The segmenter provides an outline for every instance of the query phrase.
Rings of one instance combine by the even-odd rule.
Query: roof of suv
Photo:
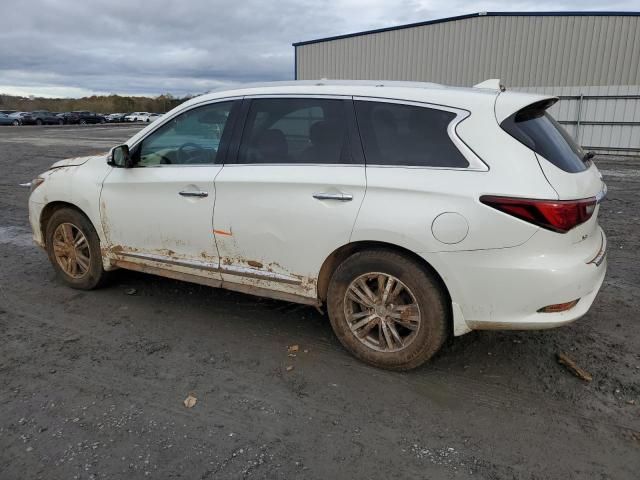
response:
[[[460,93],[489,93],[495,95],[496,91],[491,89],[480,89],[471,87],[457,87],[428,82],[393,81],[387,80],[333,80],[322,79],[318,80],[302,80],[258,83],[242,85],[236,88],[212,90],[203,97],[219,97],[221,93],[227,96],[236,95],[252,95],[286,93],[309,94],[359,95],[364,90],[379,88],[410,91],[414,90],[435,92],[442,91],[456,91]]]
[[[514,92],[502,92],[498,80],[485,81],[475,87],[457,87],[425,82],[381,81],[359,80],[323,80],[275,82],[245,85],[232,89],[214,91],[191,99],[181,104],[163,116],[167,121],[189,108],[213,101],[227,99],[236,99],[246,96],[279,96],[283,95],[306,96],[360,97],[381,100],[415,102],[436,105],[472,112],[477,111],[489,113],[500,122],[523,107],[542,100],[557,99],[553,96]],[[150,131],[159,126],[153,124],[140,131],[126,142],[131,146]],[[141,114],[143,112],[133,112],[130,116]]]
[[[497,96],[502,91],[489,85],[499,85],[499,80],[485,81],[475,87],[459,87],[423,82],[355,80],[323,80],[311,80],[261,83],[240,86],[232,89],[217,90],[192,99],[179,106],[178,110],[212,100],[248,96],[271,95],[314,95],[370,97],[428,103],[468,110],[479,108],[493,108]],[[501,95],[501,103],[508,105],[507,110],[515,111],[522,106],[542,100],[556,98],[552,96],[515,92],[506,92]]]

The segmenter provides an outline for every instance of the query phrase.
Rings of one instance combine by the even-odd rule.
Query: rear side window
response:
[[[355,101],[358,124],[367,164],[372,165],[413,166],[453,168],[467,168],[470,164],[453,143],[448,133],[448,126],[457,116],[451,112],[430,108],[390,103],[367,101]]]
[[[585,153],[581,148],[556,120],[544,109],[550,105],[546,101],[543,105],[536,104],[520,111],[503,121],[501,127],[514,138],[562,170],[571,173],[576,173],[586,170],[587,166],[583,160]]]
[[[242,137],[238,159],[238,163],[253,164],[330,164],[353,163],[350,151],[345,102],[341,100],[312,98],[278,98],[276,99],[253,99],[251,103]]]

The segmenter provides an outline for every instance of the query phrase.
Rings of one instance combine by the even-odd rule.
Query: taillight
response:
[[[494,196],[481,196],[480,201],[485,204],[503,212],[546,229],[561,233],[565,233],[578,225],[587,221],[593,214],[597,202],[595,197],[577,200],[541,200]]]

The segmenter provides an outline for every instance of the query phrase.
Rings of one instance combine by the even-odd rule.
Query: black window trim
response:
[[[365,167],[364,155],[357,127],[352,95],[308,94],[281,93],[283,94],[258,94],[245,96],[236,122],[231,142],[226,156],[225,165],[230,167],[265,166],[311,166],[334,167]],[[353,162],[349,163],[239,163],[238,160],[242,136],[245,129],[252,100],[265,99],[311,99],[338,100],[343,100],[346,116],[349,143]]]
[[[443,170],[468,171],[489,171],[489,166],[457,135],[457,128],[459,124],[471,115],[470,111],[464,109],[443,105],[417,101],[383,97],[353,96],[353,101],[364,101],[395,104],[434,109],[453,113],[457,116],[447,125],[447,132],[450,138],[463,157],[468,161],[469,165],[465,167],[444,167],[412,165],[392,165],[376,164],[366,163],[367,168],[389,168]]]
[[[237,126],[238,122],[241,103],[243,96],[235,96],[218,98],[205,100],[194,104],[175,112],[170,116],[163,115],[161,121],[157,121],[151,124],[154,127],[137,139],[128,146],[133,155],[137,154],[144,140],[150,136],[163,126],[177,117],[193,110],[204,107],[221,103],[233,102],[227,122],[228,122],[230,127],[227,131],[226,125],[220,142],[221,154],[219,157],[223,160],[212,163],[202,164],[162,164],[140,167],[138,168],[181,168],[185,167],[192,168],[199,168],[217,166],[223,165],[224,161],[229,151],[230,142],[226,139],[230,139]]]

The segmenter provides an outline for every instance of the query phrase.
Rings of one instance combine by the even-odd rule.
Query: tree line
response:
[[[53,112],[88,111],[106,114],[111,113],[127,113],[137,111],[160,113],[164,113],[192,97],[188,96],[180,98],[165,94],[154,97],[122,96],[114,94],[105,96],[94,96],[79,98],[57,98],[23,97],[0,94],[0,110],[9,110],[26,111],[45,110]]]

